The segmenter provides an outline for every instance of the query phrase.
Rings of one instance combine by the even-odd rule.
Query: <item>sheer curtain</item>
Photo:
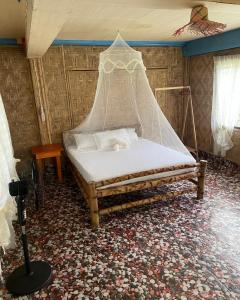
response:
[[[13,179],[18,179],[15,166],[17,161],[13,155],[13,151],[11,139],[8,123],[3,104],[2,99],[0,94],[0,246],[4,250],[9,247],[14,245],[14,231],[12,226],[12,222],[16,216],[16,207],[14,198],[10,196],[9,192],[8,187],[9,182]],[[0,277],[1,275],[1,264],[0,266]]]
[[[214,57],[214,75],[213,90],[212,113],[211,124],[214,141],[214,153],[218,155],[225,156],[227,150],[231,149],[233,146],[232,140],[231,140],[234,128],[237,123],[239,117],[240,109],[240,55],[232,55],[230,56],[220,56]]]

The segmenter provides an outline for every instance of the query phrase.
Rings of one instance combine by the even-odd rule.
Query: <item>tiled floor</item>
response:
[[[47,259],[52,265],[54,272],[53,284],[25,299],[165,299],[240,299],[240,169],[229,163],[224,164],[220,161],[210,161],[207,176],[207,188],[204,200],[197,201],[193,195],[186,196],[152,205],[125,211],[107,216],[101,219],[101,228],[97,231],[92,231],[89,223],[88,212],[77,187],[69,176],[63,184],[56,184],[52,178],[47,178],[45,207],[38,212],[29,209],[29,215],[28,228],[32,259]],[[21,249],[18,245],[18,248],[7,253],[3,265],[5,278],[21,261]],[[0,292],[0,298],[6,299],[10,298],[3,286]],[[125,198],[142,196],[145,192],[131,195]],[[102,205],[106,205],[115,199],[107,199]],[[154,193],[161,192],[156,189]]]

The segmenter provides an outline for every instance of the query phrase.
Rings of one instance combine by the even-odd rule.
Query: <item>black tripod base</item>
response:
[[[26,274],[25,265],[23,265],[14,270],[12,274],[7,278],[6,285],[7,290],[14,295],[25,295],[30,294],[37,291],[46,286],[49,285],[52,279],[52,273],[51,266],[47,262],[41,261],[34,261],[30,263],[31,270],[31,274]]]

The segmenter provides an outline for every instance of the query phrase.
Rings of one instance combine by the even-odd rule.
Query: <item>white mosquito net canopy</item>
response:
[[[189,152],[177,135],[164,115],[159,106],[150,87],[145,71],[146,69],[143,63],[141,52],[135,50],[126,43],[119,34],[111,46],[100,54],[99,69],[99,75],[94,103],[92,108],[88,116],[79,126],[73,129],[79,132],[88,133],[99,131],[110,130],[120,128],[135,128],[138,136],[155,142],[172,149],[191,156]]]
[[[14,156],[11,138],[8,122],[3,103],[0,94],[0,247],[4,250],[15,245],[15,237],[14,230],[12,225],[12,221],[16,219],[16,204],[14,198],[10,196],[9,191],[9,183],[13,180],[18,180],[18,176],[16,170],[16,163],[17,161]],[[1,256],[0,254],[0,282],[1,280]]]

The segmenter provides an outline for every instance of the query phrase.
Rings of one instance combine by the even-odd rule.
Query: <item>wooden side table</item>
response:
[[[63,147],[59,144],[45,144],[47,145],[42,145],[34,147],[31,149],[32,153],[35,157],[37,165],[38,172],[41,179],[42,181],[43,164],[43,160],[47,158],[54,158],[56,159],[57,173],[58,177],[58,181],[61,183],[63,180],[61,165],[61,152],[63,151]]]

